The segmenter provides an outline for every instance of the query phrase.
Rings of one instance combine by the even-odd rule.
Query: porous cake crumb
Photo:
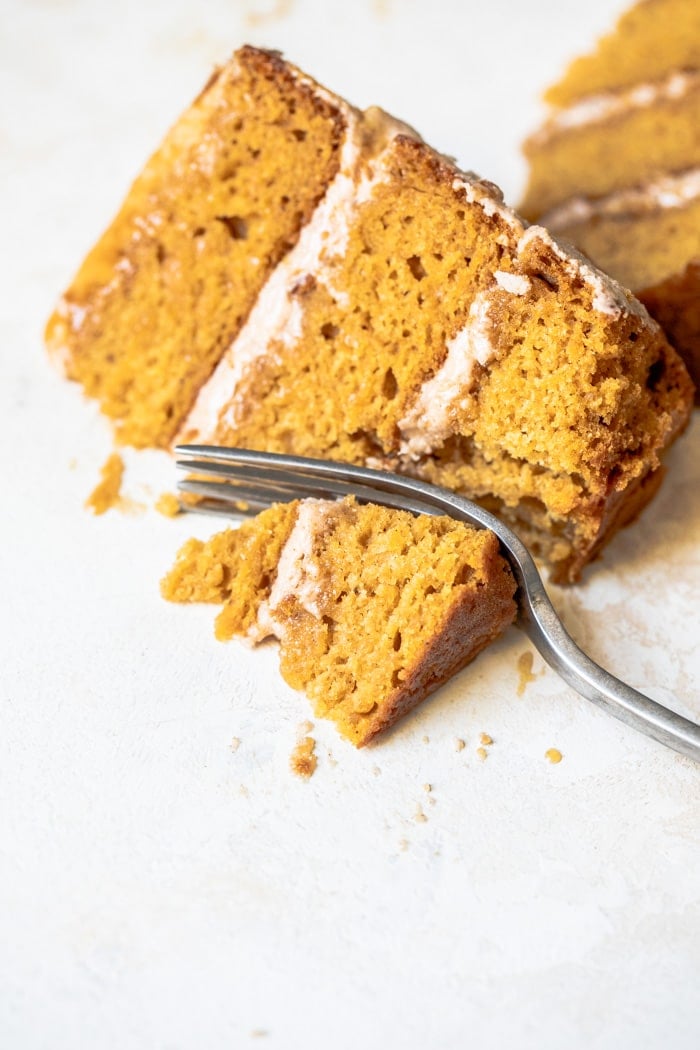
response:
[[[479,758],[483,761],[488,757],[488,750],[483,746],[481,746],[476,749],[476,753]]]
[[[493,743],[493,738],[488,734],[484,732],[480,732],[480,744],[485,747],[491,746]]]
[[[315,754],[315,741],[312,737],[306,736],[299,741],[295,747],[290,757],[290,765],[292,770],[297,776],[307,779],[311,777],[317,768],[317,758]]]
[[[154,506],[157,512],[164,516],[172,518],[178,516],[181,512],[181,507],[180,502],[177,496],[170,492],[164,492],[158,498]]]

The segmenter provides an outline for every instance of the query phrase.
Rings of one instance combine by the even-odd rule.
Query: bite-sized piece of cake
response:
[[[683,357],[696,387],[700,387],[700,168],[666,177],[644,187],[628,189],[596,201],[578,198],[547,214],[543,220],[549,227],[572,241],[622,283],[631,288],[662,326],[671,342]]]
[[[696,384],[700,383],[700,83],[700,4],[695,0],[643,0],[623,16],[615,30],[601,41],[594,53],[575,61],[560,83],[549,90],[545,98],[555,107],[545,125],[524,147],[530,161],[530,178],[522,208],[527,216],[574,243],[601,267],[640,297],[684,359]]]
[[[538,220],[547,211],[576,196],[599,197],[633,184],[642,185],[668,172],[676,172],[700,165],[700,71],[672,72],[662,80],[585,98],[566,109],[555,111],[525,144],[524,151],[529,164],[529,180],[521,210],[529,220]]]
[[[480,501],[510,523],[549,564],[558,580],[573,580],[605,539],[644,504],[656,487],[661,453],[687,421],[693,391],[684,367],[644,308],[582,257],[559,246],[542,227],[528,227],[504,205],[496,188],[460,171],[422,143],[399,134],[365,168],[341,204],[313,217],[295,247],[273,273],[243,329],[201,392],[179,439],[319,456],[393,468],[443,484]]]
[[[555,107],[567,107],[586,97],[612,90],[616,91],[663,78],[673,71],[700,68],[700,6],[696,0],[641,0],[622,15],[613,31],[602,38],[592,52],[573,61],[560,81],[548,89],[544,97],[546,102]]]
[[[316,716],[332,718],[343,735],[361,747],[399,719],[475,657],[515,619],[515,581],[494,535],[446,517],[421,516],[373,505],[360,506],[348,498],[341,502],[307,500],[274,506],[236,529],[219,533],[206,543],[191,539],[180,551],[175,565],[162,584],[162,594],[171,601],[224,603],[215,628],[220,640],[239,635],[254,643],[273,636],[280,640],[280,667],[286,682],[310,696]]]
[[[365,129],[358,126],[359,114],[273,53],[245,47],[214,75],[190,108],[182,115],[134,183],[116,218],[86,259],[47,327],[47,344],[70,378],[78,380],[114,421],[118,439],[134,446],[168,446],[204,381],[241,326],[271,271],[296,241],[301,228],[341,169],[354,164]]]

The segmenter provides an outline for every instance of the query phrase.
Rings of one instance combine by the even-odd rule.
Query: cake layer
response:
[[[206,543],[189,540],[162,586],[164,597],[177,601],[211,601],[225,604],[217,620],[217,637],[224,639],[236,634],[253,643],[274,635],[280,640],[280,665],[287,683],[308,693],[317,716],[332,718],[343,735],[361,747],[400,718],[466,664],[513,621],[515,582],[494,535],[444,517],[417,516],[379,506],[359,506],[349,499],[339,503],[309,500],[271,508],[239,528],[221,533]]]
[[[585,99],[571,108],[556,112],[524,146],[530,168],[528,185],[521,208],[526,217],[536,221],[547,211],[576,195],[596,198],[632,184],[639,185],[668,173],[682,171],[700,164],[700,72],[679,71],[658,82],[640,84],[622,93],[610,93]]]
[[[119,440],[137,446],[168,445],[201,386],[245,319],[268,276],[288,250],[341,165],[341,151],[352,149],[354,110],[327,93],[276,54],[246,47],[214,74],[200,96],[180,118],[133,185],[117,217],[85,261],[47,327],[47,344],[70,378],[78,380],[115,422]]]
[[[242,332],[202,391],[180,434],[180,439],[321,456],[388,467],[422,476],[480,500],[515,526],[536,551],[548,559],[557,579],[573,579],[633,505],[638,508],[655,487],[650,482],[663,450],[687,420],[693,389],[680,361],[640,304],[581,257],[564,250],[540,227],[527,228],[503,203],[494,187],[462,173],[426,146],[399,135],[355,175],[355,190],[339,210],[317,215],[268,283]]]
[[[696,0],[642,0],[622,15],[613,31],[602,38],[593,52],[573,61],[562,79],[545,93],[545,100],[555,107],[566,107],[588,96],[610,89],[619,90],[652,80],[659,80],[675,70],[700,68],[700,6]]]

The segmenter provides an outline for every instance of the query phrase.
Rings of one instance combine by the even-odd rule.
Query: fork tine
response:
[[[315,479],[302,482],[289,475],[289,480],[273,482],[261,477],[257,483],[237,480],[237,473],[228,481],[211,481],[187,479],[178,482],[177,487],[180,492],[216,500],[221,504],[222,513],[227,512],[224,504],[228,504],[228,513],[249,513],[248,509],[242,510],[234,505],[239,503],[252,504],[258,509],[277,503],[289,502],[299,498],[325,499],[353,495],[360,503],[379,502],[391,507],[434,516],[445,512],[426,502],[396,493],[382,493],[368,486],[338,482],[331,479]],[[198,469],[197,474],[207,473]]]
[[[189,458],[177,461],[176,466],[203,474],[214,467],[216,474],[234,480],[242,476],[253,477],[260,487],[269,484],[277,490],[277,485],[284,483],[294,490],[298,497],[309,495],[311,479],[321,492],[339,495],[353,494],[363,501],[375,502],[416,513],[447,514],[481,527],[491,528],[509,550],[513,543],[519,546],[519,557],[529,558],[528,552],[512,533],[494,516],[476,504],[445,490],[413,478],[386,471],[339,462],[245,449],[200,445],[182,445],[175,448],[176,453]],[[336,482],[344,487],[334,490],[331,482]]]
[[[251,499],[261,503],[283,502],[282,496],[324,498],[353,495],[361,502],[380,502],[395,508],[432,515],[445,514],[446,509],[417,490],[420,483],[388,473],[330,461],[317,460],[249,450],[199,446],[177,446],[176,452],[193,458],[176,461],[176,466],[202,477],[227,478],[220,489],[194,488],[201,483],[193,479],[178,484],[181,490],[200,495],[235,500],[249,498],[240,494],[243,482],[254,482],[253,488],[245,487]]]

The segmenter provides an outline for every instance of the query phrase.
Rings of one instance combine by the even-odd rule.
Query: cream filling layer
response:
[[[599,217],[637,216],[655,211],[684,207],[700,198],[700,166],[678,174],[664,176],[645,185],[617,191],[595,201],[584,197],[575,197],[549,212],[543,219],[544,224],[551,228],[564,228],[589,222],[594,216]]]
[[[248,630],[245,638],[253,644],[271,636],[282,637],[283,625],[275,616],[275,611],[286,597],[293,597],[315,618],[320,619],[322,614],[319,607],[319,585],[321,570],[313,555],[314,542],[325,527],[336,506],[332,501],[308,499],[299,504],[294,525],[280,555],[275,579],[269,595],[259,606],[256,621]]]
[[[551,115],[540,131],[531,136],[529,143],[538,146],[555,136],[564,132],[592,125],[667,101],[673,101],[681,99],[700,86],[700,72],[674,72],[664,79],[657,82],[644,83],[625,91],[604,93],[590,96],[573,105]]]

